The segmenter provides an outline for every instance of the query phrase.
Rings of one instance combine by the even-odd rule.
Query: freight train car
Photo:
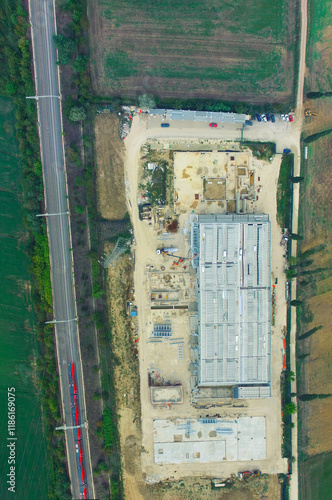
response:
[[[77,426],[74,430],[74,436],[76,453],[76,457],[80,487],[81,499],[88,499],[85,470],[84,461],[82,441],[82,432],[80,427],[81,423],[80,420],[80,416],[77,385],[76,370],[75,363],[71,362],[68,366],[69,384],[70,389],[71,407],[72,414],[73,426]]]

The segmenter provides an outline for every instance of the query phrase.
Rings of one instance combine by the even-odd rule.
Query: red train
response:
[[[83,452],[82,439],[82,432],[80,427],[77,427],[74,431],[74,435],[78,469],[80,485],[81,498],[88,499],[88,495],[86,481],[85,469]],[[76,373],[75,363],[71,362],[68,366],[68,370],[70,390],[72,412],[73,426],[81,426],[78,398],[77,380]]]

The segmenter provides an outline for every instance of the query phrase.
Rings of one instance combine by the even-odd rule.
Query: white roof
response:
[[[192,217],[192,242],[198,255],[193,264],[198,270],[199,293],[200,375],[200,385],[262,384],[270,382],[271,293],[270,286],[270,225],[268,216],[243,215],[215,216],[196,216]]]
[[[183,463],[231,461],[262,460],[266,459],[266,442],[265,417],[239,417],[233,418],[174,419],[170,420],[154,420],[154,456],[155,462],[160,464],[173,463]]]

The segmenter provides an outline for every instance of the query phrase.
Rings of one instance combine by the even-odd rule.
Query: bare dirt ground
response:
[[[130,256],[125,255],[113,266],[109,267],[107,278],[110,322],[112,326],[112,351],[116,360],[114,373],[116,404],[119,420],[119,430],[122,460],[123,477],[126,493],[137,489],[136,482],[132,480],[135,476],[138,483],[142,478],[140,464],[141,436],[140,425],[140,406],[138,360],[135,356],[133,339],[130,320],[126,312],[126,300],[132,281],[132,261]],[[139,498],[139,494],[135,491],[132,498]]]
[[[143,442],[142,467],[145,482],[170,477],[179,480],[186,476],[190,476],[195,470],[196,480],[205,472],[227,476],[234,470],[234,464],[227,467],[223,463],[223,470],[213,464],[206,465],[182,466],[180,470],[174,470],[174,466],[154,466],[153,458],[151,428],[153,415],[160,418],[165,418],[165,410],[154,409],[154,414],[151,407],[147,379],[147,369],[159,358],[159,364],[162,359],[157,353],[152,355],[151,349],[156,350],[157,346],[149,347],[147,343],[150,328],[148,312],[150,308],[147,303],[148,277],[146,265],[153,265],[157,269],[160,265],[160,257],[156,257],[155,250],[158,244],[156,235],[146,222],[139,221],[137,209],[133,209],[131,213],[135,231],[135,297],[139,312],[141,393]],[[259,409],[255,401],[251,401],[246,411],[253,415],[257,414],[268,414],[267,431],[271,437],[267,447],[268,458],[261,467],[263,471],[278,472],[287,469],[281,457],[280,407],[279,378],[282,362],[282,337],[281,332],[285,322],[286,307],[285,306],[284,262],[280,245],[281,232],[276,222],[276,191],[281,157],[276,156],[272,162],[257,162],[256,166],[257,170],[256,175],[260,177],[261,190],[256,208],[257,213],[269,212],[272,223],[272,247],[274,251],[272,258],[274,275],[280,279],[276,292],[277,296],[277,321],[272,340],[273,360],[272,390],[275,395],[269,402],[264,402]],[[126,140],[127,153],[126,170],[127,194],[132,208],[137,206],[138,167],[140,155],[140,146],[145,143],[147,137],[159,136],[160,129],[146,129],[143,118],[141,122],[135,117],[132,131]],[[190,123],[187,129],[178,130],[178,141],[182,135],[193,143],[195,135],[204,137],[204,130],[190,129]],[[187,416],[190,408],[189,393],[185,392],[185,403],[182,408],[169,408],[166,413]],[[181,381],[188,377],[185,372],[178,371],[180,362],[173,359],[172,364]],[[236,471],[246,466],[250,468],[252,464],[237,464]],[[130,478],[128,488],[133,491],[134,485],[133,478]],[[221,132],[224,138],[229,133],[232,137],[232,130]],[[144,485],[140,479],[137,485],[141,492]],[[175,141],[169,138],[164,143],[169,144]],[[199,415],[199,410],[191,409],[192,413]],[[167,371],[170,376],[173,368]],[[166,362],[164,370],[168,370]],[[150,498],[144,494],[144,498]]]
[[[119,121],[116,115],[107,113],[100,113],[95,120],[95,146],[96,152],[97,174],[96,178],[98,197],[98,207],[102,217],[109,220],[119,220],[123,218],[126,212],[126,204],[124,192],[124,176],[123,172],[124,156],[124,146],[119,134]]]
[[[148,498],[164,498],[159,491],[156,495],[156,485],[148,485],[146,473],[141,474],[145,467],[141,463],[142,439],[141,424],[132,401],[129,405],[125,395],[132,397],[131,387],[126,381],[128,370],[125,364],[121,371],[117,369],[117,379],[119,398],[120,429],[125,490],[128,497],[133,499]],[[126,142],[130,146],[127,148],[126,177],[127,182],[126,193],[135,208],[137,199],[138,171],[137,167],[140,155],[140,146],[149,138],[164,136],[160,141],[167,146],[174,142],[169,131],[160,130],[160,123],[140,121],[135,117],[133,127],[134,133],[129,135]],[[275,221],[275,203],[271,204],[272,194],[276,190],[280,161],[278,155],[273,162],[257,162],[257,176],[260,176],[261,190],[255,211],[265,212],[269,203],[272,223],[272,248],[279,248],[280,230]],[[279,284],[277,288],[277,317],[280,321],[276,326],[272,350],[274,358],[272,365],[276,369],[272,391],[279,392],[278,370],[280,371],[282,364],[282,346],[281,331],[285,316],[283,259],[280,255],[273,257],[275,265],[273,270],[275,277],[279,277]],[[197,124],[180,124],[176,131],[177,140],[192,144],[205,137],[203,142],[216,141],[218,145],[228,139],[227,148],[240,135],[235,125],[227,130],[221,129],[217,131],[203,128]],[[144,286],[145,277],[144,263],[149,259],[145,249],[156,248],[156,237],[151,231],[135,232],[136,246],[135,263],[135,282],[138,306],[144,308],[144,299],[146,292]],[[278,123],[275,128],[269,126],[265,127],[258,124],[246,131],[248,141],[258,136],[261,140],[276,141],[277,151],[289,144],[296,149],[296,139],[291,130],[289,124]],[[278,421],[280,413],[280,397],[278,405],[270,413],[275,417],[268,425],[268,431],[274,426],[277,430],[278,439],[274,446],[280,457],[281,437]],[[118,315],[116,323],[120,325],[119,330],[119,340],[128,336],[124,324],[123,313]],[[147,382],[142,385],[141,401],[150,405]],[[199,472],[191,481],[200,483],[196,493],[196,498],[202,498],[201,493],[202,482],[199,478],[203,472]],[[211,498],[210,481],[206,482],[207,498]],[[279,498],[279,485],[269,498]],[[144,357],[144,349],[140,338],[140,362]],[[225,498],[241,499],[239,490],[233,495]],[[143,420],[143,435],[150,430]],[[122,283],[123,279],[118,276],[112,283]],[[138,222],[136,210],[132,214],[134,222]],[[141,377],[146,381],[147,373],[141,370]],[[242,498],[256,498],[251,492]],[[139,316],[141,331],[145,328]],[[121,300],[118,304],[118,311],[122,310]],[[187,471],[189,481],[191,472],[189,467]],[[174,489],[170,498],[176,498]],[[177,474],[179,481],[184,474]],[[137,262],[142,262],[143,266],[137,266]],[[120,274],[126,274],[122,267]],[[210,143],[201,147],[211,147]],[[122,360],[123,354],[117,353]],[[216,499],[222,494],[218,492]],[[241,488],[241,494],[246,495]],[[138,254],[137,248],[142,249]],[[251,411],[258,410],[253,407]],[[253,464],[248,464],[248,469]],[[284,465],[281,470],[286,470]],[[182,494],[179,498],[185,498]]]
[[[140,409],[137,365],[137,361],[132,354],[133,346],[128,320],[123,314],[124,308],[125,293],[131,281],[131,264],[130,257],[126,256],[114,267],[109,268],[108,275],[108,281],[110,297],[109,309],[112,320],[112,337],[113,351],[118,361],[115,371],[116,396],[119,419],[119,428],[122,454],[123,474],[125,493],[127,500],[153,500],[157,498],[167,500],[197,498],[197,499],[222,498],[229,500],[259,500],[263,493],[267,499],[278,500],[280,496],[280,486],[276,475],[265,476],[244,483],[237,480],[230,490],[211,490],[211,482],[209,478],[193,477],[187,477],[183,480],[153,485],[146,484],[141,467],[142,436],[140,426]]]

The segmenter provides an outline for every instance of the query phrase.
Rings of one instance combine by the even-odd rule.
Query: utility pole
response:
[[[84,423],[78,426],[69,426],[65,425],[58,427],[55,428],[55,430],[62,430],[66,431],[67,430],[71,430],[81,428],[88,428],[88,422],[84,422]]]

